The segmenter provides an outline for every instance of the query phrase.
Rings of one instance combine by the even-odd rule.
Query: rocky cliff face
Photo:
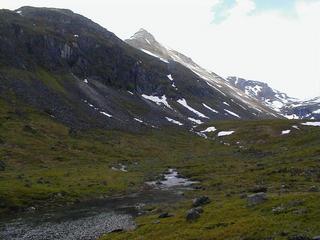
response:
[[[199,70],[185,67],[180,61],[150,56],[150,52],[145,53],[132,47],[118,38],[112,33],[88,19],[69,10],[44,8],[23,7],[15,11],[0,10],[0,88],[1,98],[12,104],[32,106],[73,127],[94,127],[117,128],[158,127],[167,125],[188,128],[194,125],[214,119],[243,119],[272,118],[276,116],[273,111],[244,96],[242,100],[241,93],[230,95],[230,89],[220,89],[218,85],[213,86]],[[151,36],[144,40],[158,47],[160,52],[162,46]]]

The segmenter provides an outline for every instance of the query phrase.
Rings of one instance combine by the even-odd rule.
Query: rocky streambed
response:
[[[143,207],[149,205],[177,203],[176,202],[183,199],[181,191],[193,189],[190,186],[195,183],[185,178],[181,177],[177,171],[170,168],[160,181],[146,183],[151,186],[151,189],[132,194],[126,196],[102,199],[81,203],[68,207],[40,212],[30,212],[11,217],[4,219],[0,219],[0,239],[7,240],[76,240],[91,240],[96,239],[104,234],[115,231],[124,231],[136,228],[134,218],[143,213]]]

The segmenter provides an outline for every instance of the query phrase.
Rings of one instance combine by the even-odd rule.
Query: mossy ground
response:
[[[197,222],[189,223],[185,222],[185,212],[191,207],[190,199],[165,208],[175,216],[162,220],[156,225],[158,214],[152,213],[137,218],[138,227],[135,231],[106,235],[103,239],[263,239],[271,237],[277,239],[286,239],[288,235],[298,234],[315,235],[320,234],[320,212],[319,193],[309,190],[319,188],[320,172],[320,128],[301,126],[298,121],[279,120],[269,121],[240,121],[214,122],[198,129],[202,130],[209,126],[214,126],[219,130],[235,130],[235,134],[221,138],[216,137],[216,132],[211,134],[208,140],[175,128],[159,130],[144,130],[134,133],[118,131],[88,130],[70,134],[69,128],[57,122],[50,116],[19,105],[19,109],[0,100],[0,151],[1,159],[6,165],[5,171],[0,171],[0,186],[1,212],[5,213],[11,210],[23,209],[32,206],[53,206],[106,195],[113,195],[139,191],[144,182],[154,178],[169,167],[175,167],[184,175],[199,182],[203,189],[189,192],[186,199],[207,194],[213,201],[204,208],[204,212]],[[255,207],[248,207],[245,199],[240,198],[240,195],[254,192],[261,187],[267,187],[268,201]],[[128,172],[114,171],[111,167],[121,163],[128,167]],[[292,129],[290,135],[281,135],[281,130]],[[291,127],[298,124],[300,131]],[[277,212],[271,211],[277,208],[282,209]]]
[[[220,130],[235,130],[235,134],[222,138],[217,138],[214,132],[211,137],[210,144],[202,147],[207,149],[205,153],[182,160],[177,165],[184,174],[192,178],[200,180],[205,189],[194,191],[188,194],[194,197],[204,195],[210,196],[212,203],[204,207],[204,213],[197,222],[189,223],[185,220],[186,211],[191,208],[191,200],[164,209],[175,215],[167,219],[158,219],[158,214],[148,214],[137,219],[138,225],[136,231],[106,235],[103,239],[219,239],[286,239],[290,236],[297,235],[314,236],[319,235],[320,224],[319,209],[319,193],[310,191],[312,187],[319,188],[320,170],[319,166],[320,154],[320,129],[312,127],[302,127],[297,121],[275,120],[276,121],[216,122],[207,126],[214,126]],[[245,198],[240,197],[244,194],[251,194],[263,187],[268,189],[268,199],[265,203],[253,207],[249,207]],[[281,135],[282,130],[292,129],[290,135]],[[292,128],[293,124],[299,126],[300,130]],[[200,128],[205,129],[207,125]]]

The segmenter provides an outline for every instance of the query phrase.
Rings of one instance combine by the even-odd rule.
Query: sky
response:
[[[235,76],[266,82],[274,88],[287,93],[291,96],[305,99],[320,96],[320,0],[104,0],[92,0],[88,1],[76,0],[0,0],[0,8],[7,8],[13,10],[25,5],[67,8],[86,16],[114,33],[122,39],[128,38],[141,28],[144,28],[154,35],[160,42],[191,57],[196,62],[202,66],[224,77]]]

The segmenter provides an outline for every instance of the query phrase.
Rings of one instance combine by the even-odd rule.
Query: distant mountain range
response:
[[[100,127],[104,128],[131,129],[170,126],[183,127],[189,130],[196,125],[213,120],[238,119],[255,119],[278,118],[278,113],[248,96],[217,75],[207,71],[182,54],[166,48],[156,41],[153,36],[144,30],[141,30],[125,42],[118,38],[112,33],[90,20],[69,10],[48,8],[23,7],[15,11],[0,10],[0,29],[1,33],[0,44],[0,99],[14,108],[32,107],[73,128]]]
[[[314,98],[310,100],[300,100],[296,98],[289,97],[286,93],[281,92],[272,88],[265,83],[257,81],[242,79],[244,78],[232,77],[228,77],[226,80],[235,87],[243,91],[247,95],[251,97],[256,99],[262,103],[278,112],[287,118],[292,119],[320,119],[320,97]]]

